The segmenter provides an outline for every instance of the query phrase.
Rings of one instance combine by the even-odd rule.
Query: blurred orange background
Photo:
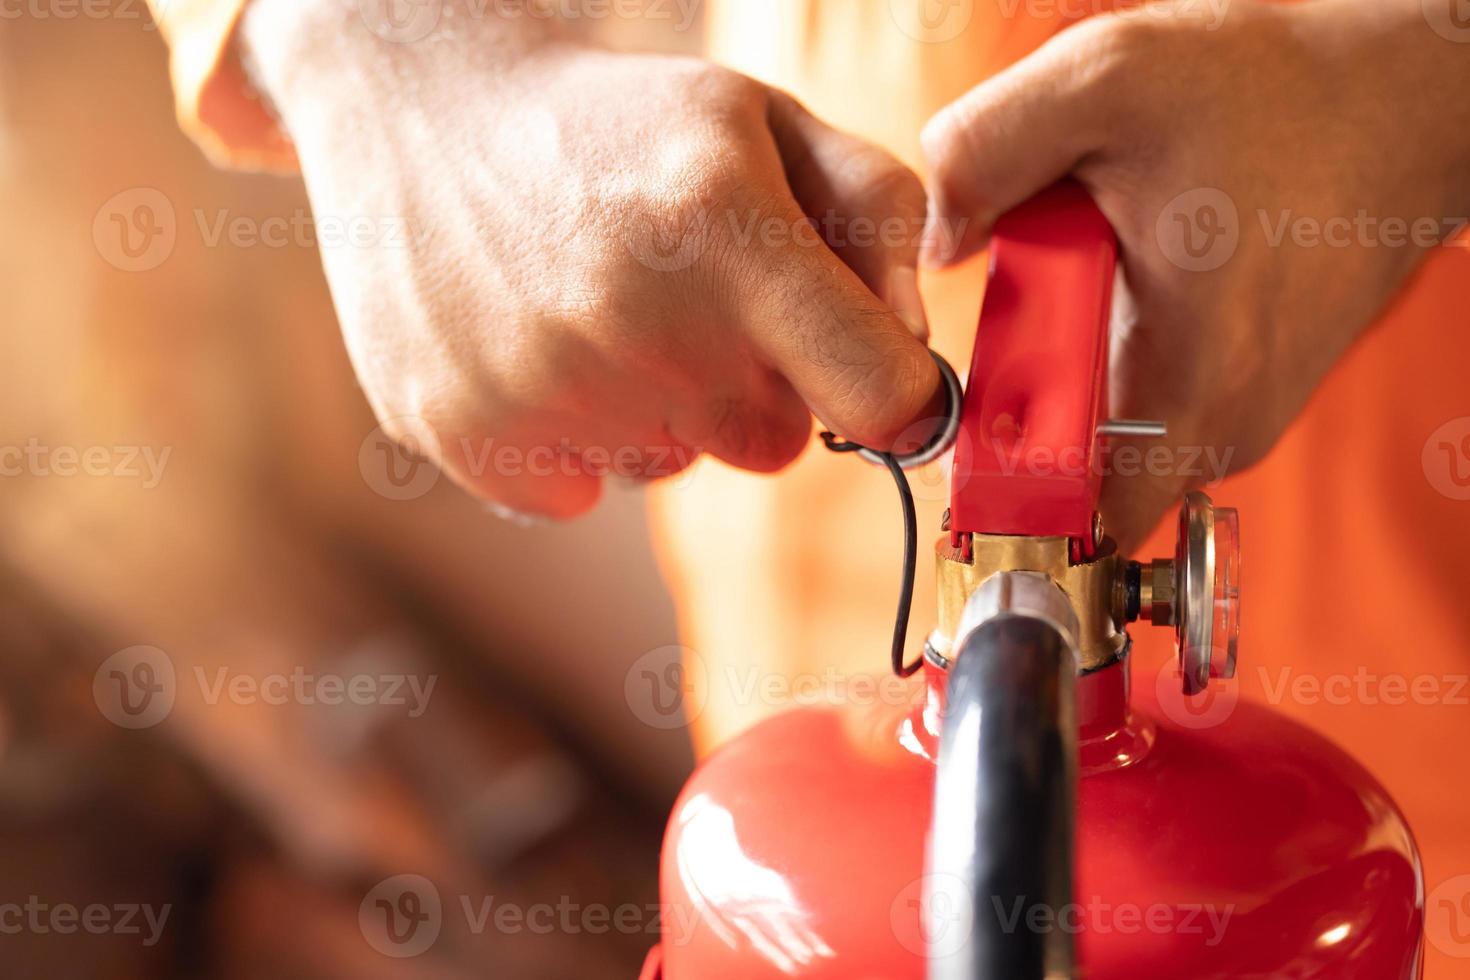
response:
[[[0,19],[0,300],[5,366],[1,444],[31,454],[4,482],[0,559],[0,899],[54,908],[132,905],[170,911],[159,936],[37,928],[0,936],[4,976],[243,977],[630,977],[656,938],[640,930],[597,929],[597,911],[630,907],[650,929],[661,824],[690,761],[687,732],[643,724],[624,702],[628,664],[677,643],[671,612],[649,555],[640,494],[615,491],[592,518],[571,526],[522,528],[501,521],[440,479],[405,500],[383,497],[384,449],[341,346],[299,181],[216,171],[176,127],[163,43],[140,1],[98,4],[14,5]],[[561,905],[575,929],[469,929],[453,914],[429,956],[389,960],[362,940],[358,908],[376,881],[410,868],[438,881],[445,904]],[[433,678],[427,710],[204,697],[220,677],[302,676]],[[107,658],[140,645],[163,652],[179,693],[161,723],[130,731],[103,717],[93,682]],[[130,258],[110,217],[162,197],[174,239]]]

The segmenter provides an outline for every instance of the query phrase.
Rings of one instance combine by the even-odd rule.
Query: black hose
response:
[[[988,620],[961,639],[953,657],[941,734],[927,881],[932,891],[925,908],[964,908],[970,924],[967,940],[930,954],[929,980],[1036,980],[1075,976],[1074,919],[1067,914],[1072,901],[1076,743],[1073,683],[1075,660],[1061,632],[1046,619],[1011,612]]]

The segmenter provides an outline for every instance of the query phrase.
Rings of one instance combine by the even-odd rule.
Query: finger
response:
[[[732,312],[763,359],[779,372],[822,423],[843,437],[880,450],[910,451],[917,446],[896,446],[895,441],[919,419],[941,415],[943,395],[938,371],[927,351],[898,316],[823,244],[812,235],[781,246],[761,246],[746,253],[745,286],[734,291]],[[780,207],[776,220],[801,223],[804,219],[793,198]]]
[[[1136,467],[1119,464],[1111,468],[1102,484],[1099,506],[1107,533],[1116,541],[1120,554],[1131,555],[1142,544],[1165,515],[1175,509],[1188,486],[1185,478],[1171,471],[1151,472],[1143,463]],[[1149,451],[1159,447],[1141,443],[1129,446],[1138,454],[1137,459],[1146,459]],[[1115,461],[1122,445],[1115,445],[1111,449]]]
[[[757,472],[775,472],[793,461],[810,442],[812,429],[811,415],[802,399],[784,379],[763,368],[759,374],[738,390],[731,388],[718,389],[685,405],[670,409],[669,432],[680,444],[689,445],[738,467]]]
[[[564,520],[585,513],[595,505],[601,494],[601,476],[587,467],[573,443],[547,430],[496,436],[488,435],[482,426],[460,419],[428,418],[409,414],[383,422],[383,431],[398,443],[409,462],[428,460],[452,480],[475,497],[517,513]]]
[[[785,93],[772,93],[770,123],[793,195],[835,253],[908,327],[919,340],[928,340],[929,331],[918,286],[917,270],[919,246],[926,210],[926,195],[916,175],[886,151],[866,141],[828,126]]]
[[[579,450],[564,442],[549,440],[527,440],[517,442],[499,441],[476,444],[468,441],[449,447],[444,456],[444,470],[459,485],[474,495],[515,512],[563,520],[579,516],[591,510],[601,497],[602,479],[583,462]]]
[[[1066,30],[1026,58],[978,86],[932,117],[921,136],[930,177],[930,198],[921,262],[934,267],[961,262],[985,247],[991,227],[997,217],[1068,174],[1088,154],[1103,147],[1108,129],[1108,107],[1119,95],[1100,79],[1111,59],[1106,55],[1110,23],[1105,17]]]

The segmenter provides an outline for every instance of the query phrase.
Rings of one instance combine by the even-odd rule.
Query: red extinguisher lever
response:
[[[957,548],[970,533],[1065,536],[1077,542],[1082,556],[1092,555],[1100,483],[1099,424],[1107,418],[1108,327],[1118,245],[1111,226],[1082,186],[1070,180],[1057,184],[1002,216],[996,223],[990,248],[991,269],[976,336],[955,451],[951,488],[951,535]]]

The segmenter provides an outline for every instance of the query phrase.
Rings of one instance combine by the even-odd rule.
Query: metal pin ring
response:
[[[903,454],[894,454],[894,458],[904,470],[920,467],[936,460],[952,446],[959,432],[963,393],[960,381],[952,366],[937,352],[931,349],[929,353],[934,360],[941,376],[946,398],[944,424],[928,443],[913,453]],[[883,454],[869,448],[858,449],[858,455],[877,466],[886,466]]]

